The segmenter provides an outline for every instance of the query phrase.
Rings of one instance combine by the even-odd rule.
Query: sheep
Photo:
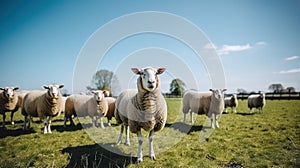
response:
[[[115,105],[116,99],[112,97],[105,97],[106,100],[108,104],[108,110],[106,115],[108,122],[108,126],[111,126],[110,120],[111,122],[112,117],[114,117]]]
[[[51,126],[52,118],[58,115],[61,111],[62,96],[60,92],[60,89],[64,87],[64,85],[44,85],[43,88],[48,90],[46,91],[42,91],[38,90],[32,91],[26,94],[23,101],[22,114],[24,117],[24,125],[23,129],[25,130],[29,128],[30,128],[30,124],[32,116],[33,117],[39,117],[44,123],[44,134],[52,133],[51,130]],[[27,124],[28,121],[28,126]]]
[[[0,114],[2,114],[3,118],[2,127],[5,128],[5,120],[6,116],[5,113],[7,112],[11,112],[11,124],[13,125],[14,123],[13,118],[14,114],[18,109],[19,107],[17,103],[18,103],[18,95],[16,91],[16,90],[20,89],[17,87],[7,87],[3,88],[0,88]]]
[[[65,106],[65,112],[64,127],[66,127],[66,122],[69,118],[70,122],[70,125],[74,125],[74,123],[72,119],[72,115],[79,117],[81,117],[90,116],[92,119],[92,123],[94,127],[98,127],[98,117],[100,117],[100,127],[104,129],[103,118],[105,116],[106,116],[108,109],[108,104],[106,100],[104,97],[106,91],[98,90],[96,91],[92,91],[93,95],[94,96],[84,95],[72,95],[67,98]]]
[[[265,98],[265,94],[263,93],[259,93],[261,94],[250,95],[248,98],[248,108],[250,108],[250,113],[253,113],[253,108],[258,108],[260,113],[264,112],[263,111],[263,107],[264,107],[266,103]]]
[[[63,113],[64,113],[65,109],[65,105],[67,98],[68,97],[62,96],[62,99],[61,108],[60,108],[61,110],[60,114]]]
[[[160,80],[158,76],[164,72],[166,68],[158,68],[157,70],[151,67],[147,67],[140,70],[136,68],[131,69],[135,74],[139,76],[137,80],[137,89],[129,89],[122,92],[118,97],[116,101],[115,116],[117,124],[121,124],[121,128],[117,143],[118,146],[122,141],[122,135],[125,126],[126,135],[125,144],[130,146],[129,133],[129,129],[132,133],[136,133],[138,137],[138,152],[137,161],[138,163],[143,161],[142,145],[143,141],[141,130],[142,129],[149,132],[149,155],[153,161],[156,159],[153,147],[153,140],[154,132],[162,130],[164,128],[167,118],[167,107],[166,102],[160,90]]]
[[[18,93],[18,101],[17,105],[20,107],[22,107],[23,100],[25,96],[29,91],[25,90],[20,91],[16,92]]]
[[[227,114],[227,107],[231,107],[233,112],[236,113],[236,108],[238,105],[237,95],[235,94],[233,94],[229,97],[225,97],[224,100],[225,105],[224,109],[225,107],[225,111]]]
[[[184,123],[186,123],[186,115],[189,111],[190,113],[190,117],[192,125],[194,123],[193,112],[199,114],[204,114],[210,118],[211,120],[211,128],[215,130],[215,126],[219,129],[219,125],[218,121],[219,115],[223,112],[224,108],[224,91],[226,91],[226,89],[210,89],[211,92],[200,92],[192,90],[186,91],[183,96],[182,102],[183,106],[182,110],[184,114]],[[214,114],[214,118],[213,120],[212,114]],[[212,121],[215,120],[215,123]]]

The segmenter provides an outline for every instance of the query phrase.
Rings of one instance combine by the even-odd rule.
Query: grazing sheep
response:
[[[70,125],[74,125],[74,123],[72,119],[72,115],[79,117],[81,117],[90,116],[92,119],[92,123],[94,127],[98,127],[98,119],[100,116],[100,127],[104,129],[103,121],[103,117],[106,116],[108,109],[108,104],[106,100],[105,98],[104,100],[105,93],[107,91],[98,90],[96,91],[92,91],[93,95],[94,96],[84,95],[72,95],[67,98],[65,106],[65,114],[64,125],[66,128],[66,122],[69,118],[70,122]]]
[[[189,111],[190,113],[190,118],[193,125],[194,122],[193,113],[202,114],[204,114],[211,118],[211,128],[214,129],[215,127],[219,128],[218,119],[220,114],[223,112],[224,108],[224,91],[226,91],[226,89],[210,89],[211,92],[200,92],[192,90],[190,90],[184,93],[182,102],[183,104],[183,108],[182,110],[184,114],[184,122],[186,122],[186,115]],[[213,123],[213,119],[212,114],[214,114],[214,117],[215,123]]]
[[[106,100],[108,104],[108,110],[106,115],[108,122],[108,126],[111,126],[110,120],[111,122],[112,117],[114,117],[115,105],[116,99],[112,97],[105,97]]]
[[[132,71],[139,76],[137,80],[137,86],[138,90],[129,89],[122,92],[118,97],[116,101],[115,117],[118,124],[122,124],[120,134],[117,143],[118,146],[122,140],[122,134],[125,126],[126,135],[126,139],[125,144],[130,146],[129,137],[129,128],[132,133],[136,133],[138,137],[138,151],[137,162],[143,162],[142,146],[143,140],[141,130],[150,131],[149,136],[149,155],[151,159],[155,160],[155,155],[153,147],[153,140],[154,132],[161,130],[164,128],[167,118],[167,108],[165,99],[161,93],[160,86],[160,80],[158,76],[164,72],[166,68],[160,68],[156,70],[150,67],[148,67],[140,70],[136,68],[132,68]]]
[[[11,124],[13,125],[14,123],[13,118],[14,114],[18,109],[19,107],[17,103],[18,103],[18,95],[16,91],[16,90],[20,89],[17,87],[7,87],[3,88],[0,88],[0,114],[2,114],[3,118],[2,127],[5,128],[5,120],[6,116],[5,113],[7,112],[11,112]]]
[[[64,85],[44,85],[43,88],[48,90],[46,91],[31,91],[25,95],[23,102],[22,113],[23,116],[24,114],[24,128],[25,130],[29,128],[30,128],[30,124],[32,116],[33,117],[39,117],[44,123],[44,134],[51,133],[51,127],[52,118],[58,115],[61,111],[62,95],[61,97],[60,89],[64,87]],[[27,124],[28,121],[28,126]]]
[[[238,105],[237,95],[235,94],[233,94],[233,95],[229,97],[225,97],[224,100],[225,105],[224,109],[225,107],[225,111],[227,114],[227,107],[231,107],[233,112],[236,113],[236,108]]]
[[[259,93],[261,94],[250,95],[248,98],[248,107],[250,108],[250,112],[253,113],[253,108],[258,108],[260,113],[264,112],[263,111],[263,107],[264,107],[266,103],[265,98],[265,94],[263,93]]]

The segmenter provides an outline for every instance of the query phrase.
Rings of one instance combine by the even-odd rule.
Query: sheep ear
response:
[[[49,89],[49,86],[45,85],[41,86],[45,89]]]
[[[19,89],[19,87],[16,87],[12,90],[14,91]]]
[[[213,92],[215,90],[212,89],[210,89],[208,90]]]
[[[227,91],[227,89],[222,89],[222,93],[223,92]]]
[[[61,84],[61,86],[60,84],[58,88],[63,88],[64,86],[64,84]]]
[[[109,91],[104,90],[103,93],[105,97],[108,97],[110,93],[109,92]]]
[[[159,68],[158,70],[157,68],[157,73],[155,74],[159,75],[165,72],[166,68]]]
[[[135,74],[140,75],[142,74],[140,70],[137,68],[131,68],[131,69]]]
[[[5,89],[1,87],[0,90],[5,90]]]
[[[95,94],[97,92],[94,90],[92,90],[91,93]]]

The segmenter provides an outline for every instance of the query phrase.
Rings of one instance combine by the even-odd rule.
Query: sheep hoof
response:
[[[143,158],[137,158],[137,163],[139,163],[143,162]]]
[[[11,125],[14,125],[14,121],[13,122],[12,120]]]
[[[130,146],[130,142],[126,142],[125,144],[126,146]]]
[[[156,159],[155,155],[153,155],[149,157],[153,160],[157,160]]]

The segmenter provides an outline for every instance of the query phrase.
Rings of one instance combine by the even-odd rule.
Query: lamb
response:
[[[184,123],[186,123],[186,115],[189,111],[190,113],[190,117],[192,125],[194,123],[193,112],[199,114],[204,114],[210,118],[211,120],[211,128],[215,130],[215,126],[219,129],[219,125],[218,121],[219,115],[223,113],[224,107],[224,91],[226,91],[226,89],[210,89],[211,92],[200,92],[192,90],[186,91],[183,96],[183,101],[182,99],[183,106],[182,110],[184,114]],[[213,120],[212,114],[214,114],[214,118]],[[215,120],[215,123],[212,121]]]
[[[248,98],[248,107],[250,108],[250,112],[253,113],[253,108],[258,108],[260,113],[264,112],[263,111],[263,107],[264,107],[266,103],[265,98],[265,94],[263,93],[259,93],[261,94],[250,95]]]
[[[44,123],[44,134],[52,133],[51,132],[51,126],[52,118],[58,115],[61,111],[62,95],[61,97],[60,89],[64,87],[64,85],[44,85],[43,88],[48,90],[46,91],[41,91],[39,90],[31,91],[25,95],[23,102],[22,113],[23,116],[24,114],[24,130],[30,128],[30,124],[32,116],[33,117],[39,117]],[[28,121],[28,126],[27,124]]]
[[[16,91],[16,90],[20,89],[17,87],[7,87],[3,88],[0,88],[0,114],[2,114],[3,118],[2,127],[5,128],[5,120],[6,116],[5,113],[7,112],[11,112],[11,124],[13,125],[14,123],[13,118],[14,114],[18,109],[19,107],[17,103],[18,103],[18,95]]]
[[[94,127],[98,127],[98,117],[100,117],[100,127],[104,129],[103,118],[105,116],[106,116],[108,109],[108,104],[106,100],[104,97],[106,91],[98,90],[96,91],[92,91],[93,95],[94,96],[84,95],[72,95],[67,98],[65,106],[65,112],[64,127],[66,127],[66,122],[69,118],[70,122],[70,125],[74,125],[74,123],[72,119],[72,115],[79,117],[81,117],[90,116],[92,119],[92,123]]]
[[[116,99],[112,97],[105,97],[106,100],[108,104],[108,110],[106,115],[108,122],[108,126],[111,126],[110,120],[111,122],[112,117],[114,117],[115,105]]]
[[[225,107],[225,111],[227,114],[227,107],[231,107],[233,112],[236,113],[236,108],[238,105],[237,95],[235,94],[233,94],[229,97],[225,97],[224,100],[225,105],[224,109]]]
[[[138,137],[138,151],[137,162],[143,162],[143,157],[142,148],[143,140],[141,132],[141,128],[149,132],[149,156],[154,160],[156,159],[153,147],[153,140],[154,132],[162,130],[164,128],[167,118],[167,107],[166,102],[160,90],[160,80],[158,76],[164,72],[166,68],[155,69],[151,67],[147,67],[140,70],[136,68],[131,69],[135,74],[139,76],[137,80],[137,90],[133,89],[129,89],[122,92],[118,97],[116,101],[115,116],[117,123],[121,124],[121,128],[119,137],[117,141],[118,146],[122,141],[122,135],[125,126],[126,136],[125,144],[130,146],[129,133],[129,129],[132,133],[136,133]]]

